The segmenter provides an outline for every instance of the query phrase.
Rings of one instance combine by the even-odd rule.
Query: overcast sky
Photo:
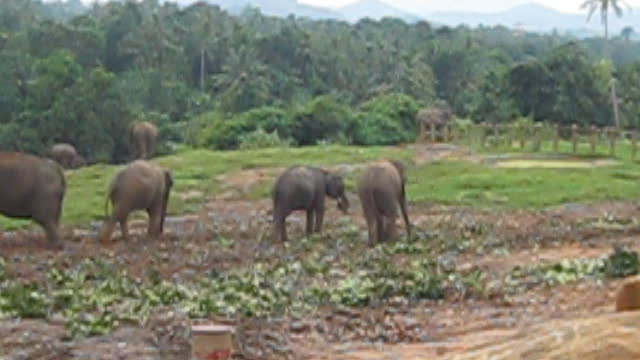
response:
[[[504,10],[517,5],[533,1],[566,12],[571,12],[576,13],[581,12],[580,6],[585,0],[381,0],[387,3],[401,9],[416,11],[458,10],[464,10],[490,12]],[[331,7],[336,7],[357,1],[358,0],[299,0],[300,2],[315,5]],[[625,0],[629,5],[635,8],[640,8],[640,0]]]

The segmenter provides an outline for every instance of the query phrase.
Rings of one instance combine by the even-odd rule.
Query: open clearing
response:
[[[597,262],[612,254],[615,245],[638,251],[638,204],[634,201],[640,190],[633,187],[640,173],[637,164],[562,171],[555,169],[498,169],[463,158],[483,156],[458,148],[411,147],[358,152],[340,149],[324,164],[346,175],[349,188],[353,191],[353,177],[367,160],[389,155],[413,161],[418,166],[410,171],[410,215],[416,231],[414,238],[368,248],[357,196],[351,192],[352,211],[345,217],[330,203],[323,235],[302,240],[303,214],[294,214],[287,220],[291,242],[285,246],[271,241],[269,188],[274,174],[289,163],[280,159],[254,160],[244,154],[210,154],[202,151],[158,160],[177,169],[178,177],[184,180],[174,195],[177,201],[165,235],[156,243],[144,241],[144,220],[132,223],[137,232],[131,243],[116,242],[110,249],[96,243],[90,222],[99,219],[101,189],[79,207],[97,206],[91,216],[74,218],[66,228],[68,247],[63,253],[46,250],[40,232],[5,233],[0,242],[0,284],[11,296],[0,297],[0,355],[12,359],[181,359],[180,324],[188,320],[173,309],[174,305],[200,319],[202,313],[217,312],[213,318],[237,325],[240,359],[395,359],[446,358],[471,347],[513,333],[526,326],[554,319],[571,319],[613,311],[613,294],[621,279],[603,274]],[[94,185],[107,183],[102,177],[114,168],[93,167],[69,176],[94,179]],[[310,150],[292,155],[288,161],[320,161],[320,155]],[[230,158],[233,165],[211,163],[211,156]],[[548,182],[561,179],[556,190]],[[580,264],[597,264],[586,271]],[[17,312],[32,319],[18,320]],[[169,317],[174,327],[164,325]],[[209,173],[212,165],[221,169]],[[434,285],[425,285],[431,276]]]

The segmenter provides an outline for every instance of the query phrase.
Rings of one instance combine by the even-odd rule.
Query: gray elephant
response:
[[[431,131],[442,131],[445,126],[450,122],[453,116],[453,111],[449,105],[445,102],[437,102],[433,106],[420,110],[416,117],[416,121],[419,128],[419,135],[418,142],[424,142],[427,129]],[[436,134],[432,133],[432,137]]]
[[[0,214],[13,218],[31,219],[43,227],[50,245],[61,249],[62,243],[59,231],[59,225],[66,188],[66,181],[61,167],[52,160],[22,153],[8,152],[0,152],[0,202]]]
[[[53,145],[49,150],[47,154],[49,158],[53,159],[60,164],[63,168],[68,169],[76,169],[86,165],[85,159],[76,151],[75,147],[69,144],[65,143],[59,143]]]
[[[149,216],[148,236],[155,237],[163,233],[163,229],[170,192],[173,185],[173,180],[171,172],[142,160],[136,160],[117,173],[111,183],[105,205],[105,214],[107,218],[100,235],[100,241],[104,244],[110,243],[115,224],[119,222],[123,238],[127,240],[128,236],[127,219],[130,213],[135,210],[146,210]],[[108,201],[112,204],[112,214],[108,214]]]
[[[395,221],[398,215],[398,206],[403,214],[408,239],[411,235],[411,226],[408,219],[405,186],[407,180],[404,165],[397,160],[384,160],[372,164],[365,169],[359,178],[357,186],[359,196],[365,219],[367,223],[369,240],[370,245],[374,245],[380,241],[385,241],[395,236]]]
[[[287,216],[292,212],[298,210],[306,210],[306,231],[307,237],[314,232],[320,232],[323,224],[325,208],[325,196],[336,199],[338,208],[346,214],[349,208],[349,202],[346,196],[342,177],[319,168],[308,166],[292,166],[284,171],[277,179],[274,185],[272,193],[273,207],[273,219],[274,225],[273,232],[274,238],[284,242],[288,241],[285,224]]]
[[[129,126],[129,130],[128,138],[130,151],[132,152],[134,159],[148,159],[152,157],[158,134],[157,127],[152,123],[144,121],[142,122],[133,123]]]

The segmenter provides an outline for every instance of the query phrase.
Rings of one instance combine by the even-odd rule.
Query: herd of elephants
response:
[[[70,144],[54,144],[44,156],[15,152],[0,152],[0,183],[4,184],[0,189],[0,214],[12,218],[31,219],[43,228],[51,248],[64,248],[59,229],[62,207],[67,187],[63,168],[76,168],[84,165],[85,161]],[[158,132],[153,124],[146,122],[137,122],[129,126],[128,133],[129,148],[134,159],[116,174],[110,183],[105,204],[105,214],[107,218],[99,235],[99,240],[105,244],[110,243],[115,224],[119,223],[123,238],[128,239],[127,218],[132,211],[145,210],[149,216],[147,234],[152,239],[162,234],[170,192],[174,182],[171,171],[157,166],[147,161],[152,156]],[[282,241],[287,241],[285,222],[288,215],[297,210],[304,210],[306,214],[306,235],[321,231],[325,209],[325,197],[336,199],[338,208],[346,213],[349,208],[343,177],[317,167],[297,165],[288,168],[277,178],[272,191],[273,209],[273,238]],[[357,188],[368,230],[370,244],[389,239],[395,236],[395,223],[400,209],[409,237],[411,233],[408,216],[405,191],[406,177],[404,165],[397,160],[380,160],[369,165],[359,177]],[[113,210],[108,214],[109,201]]]

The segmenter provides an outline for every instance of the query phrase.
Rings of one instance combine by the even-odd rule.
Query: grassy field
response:
[[[194,211],[211,195],[218,191],[220,185],[216,179],[219,175],[244,169],[287,166],[297,164],[329,165],[343,163],[357,163],[388,156],[399,159],[408,159],[412,156],[409,151],[400,148],[386,147],[370,147],[364,148],[340,146],[319,146],[302,148],[281,148],[246,151],[217,151],[184,149],[173,155],[154,159],[153,161],[172,170],[175,182],[170,201],[169,214],[182,214]],[[104,205],[109,182],[115,174],[123,166],[95,165],[66,173],[68,188],[64,203],[63,223],[71,225],[85,224],[93,220],[104,219]],[[0,228],[5,229],[16,229],[31,225],[30,221],[0,218]],[[202,196],[188,197],[182,196],[191,191]]]
[[[492,167],[460,160],[456,161],[442,161],[409,169],[408,199],[413,203],[433,203],[479,207],[524,208],[537,208],[574,202],[588,202],[606,200],[631,200],[640,198],[640,164],[630,160],[630,144],[623,143],[618,146],[617,157],[618,164],[612,166],[565,169],[543,168],[524,169]],[[326,165],[347,163],[355,164],[383,157],[391,157],[406,160],[413,158],[413,152],[408,148],[374,147],[317,146],[302,148],[286,148],[250,151],[217,151],[184,149],[174,155],[155,159],[157,163],[173,170],[175,182],[169,209],[170,214],[181,214],[195,211],[210,196],[220,190],[220,185],[216,179],[219,175],[243,169],[281,167],[296,164]],[[106,192],[110,180],[120,166],[96,165],[67,173],[68,191],[65,201],[63,220],[64,224],[79,225],[103,218]],[[605,144],[599,146],[595,154],[591,154],[588,145],[582,144],[576,157],[585,161],[604,156],[609,152]],[[269,180],[255,187],[247,197],[253,199],[267,197],[273,180]],[[0,225],[3,229],[19,228],[30,225],[30,221],[17,221],[1,218]],[[481,153],[519,153],[519,147],[477,150]],[[350,174],[346,180],[349,191],[355,190],[355,174]],[[560,152],[570,153],[571,147],[569,143],[561,143]],[[546,143],[540,153],[551,153],[551,143]],[[184,196],[191,193],[195,196]]]

